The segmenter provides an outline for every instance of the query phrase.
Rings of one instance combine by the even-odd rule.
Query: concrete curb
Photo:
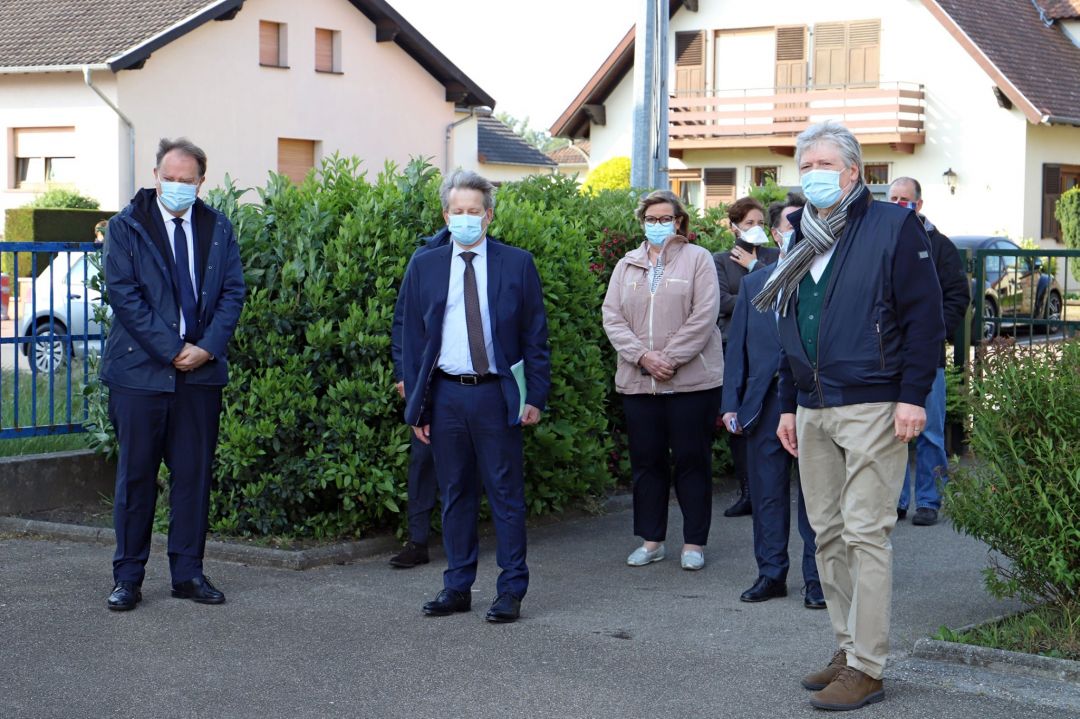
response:
[[[932,661],[939,661],[1012,673],[1017,673],[1043,679],[1048,679],[1080,685],[1080,662],[985,647],[923,638],[916,641],[911,656]]]
[[[369,558],[391,553],[401,547],[401,543],[392,534],[362,540],[332,544],[301,550],[287,550],[259,546],[238,541],[207,540],[205,554],[207,559],[264,567],[299,570]],[[94,527],[12,517],[0,516],[0,532],[93,544],[111,545],[116,541],[112,527]],[[560,514],[534,518],[529,524],[530,528],[538,528],[593,516],[581,509],[572,509]],[[612,494],[600,504],[604,514],[628,509],[632,504],[632,496],[628,493]],[[153,534],[152,551],[164,553],[168,538],[161,534]],[[490,521],[481,528],[481,534],[487,534],[491,529]]]

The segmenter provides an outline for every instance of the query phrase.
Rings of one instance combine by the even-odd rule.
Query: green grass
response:
[[[981,646],[1071,660],[1080,660],[1080,602],[1062,604],[1044,605],[1021,614],[1011,616],[990,624],[983,625],[964,632],[956,632],[942,626],[932,638],[940,640]]]
[[[39,374],[36,379],[37,390],[36,417],[32,405],[35,380],[29,372],[20,372],[18,392],[19,398],[18,427],[45,426],[49,424],[50,398],[53,410],[53,424],[60,425],[67,423],[67,371],[65,367],[54,375],[52,391],[50,396],[48,376]],[[0,456],[13,456],[87,448],[87,439],[83,433],[11,439],[0,439]],[[15,372],[6,369],[0,375],[0,427],[7,429],[16,426],[15,405]],[[80,423],[84,410],[84,400],[82,394],[83,368],[79,361],[71,367],[72,393],[72,423]]]

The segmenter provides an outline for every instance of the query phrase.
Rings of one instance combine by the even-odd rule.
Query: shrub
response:
[[[604,190],[625,190],[631,188],[631,160],[627,157],[614,157],[602,163],[590,171],[581,186],[580,191],[587,194]]]
[[[278,175],[258,191],[261,204],[240,204],[241,191],[231,186],[211,193],[211,201],[233,218],[250,292],[230,353],[232,375],[226,391],[217,459],[219,484],[213,495],[212,528],[225,533],[325,536],[359,535],[397,523],[405,492],[409,435],[393,385],[389,335],[395,296],[408,260],[421,238],[443,225],[437,191],[440,176],[430,167],[416,160],[400,173],[390,165],[371,183],[359,172],[358,161],[334,157],[297,187]],[[544,286],[553,354],[551,403],[540,426],[526,433],[526,483],[530,513],[552,511],[609,487],[604,461],[609,447],[605,397],[610,378],[601,358],[603,335],[598,321],[599,289],[590,272],[584,201],[571,178],[541,177],[500,187],[492,235],[534,253]]]
[[[973,379],[971,447],[975,461],[955,468],[945,489],[947,511],[957,529],[984,542],[1008,561],[994,560],[985,573],[986,586],[995,596],[1014,596],[1026,601],[1047,600],[1057,602],[1076,601],[1080,596],[1080,424],[1080,341],[1060,344],[1024,347],[1008,342],[995,343],[988,351],[982,378]]]
[[[1055,207],[1055,216],[1060,225],[1064,244],[1071,249],[1080,249],[1080,185],[1065,192],[1058,200]],[[1080,262],[1070,262],[1074,279],[1080,280]]]
[[[79,242],[92,241],[94,237],[93,229],[96,222],[112,217],[112,212],[89,209],[49,209],[24,207],[5,210],[5,240],[11,242]],[[36,271],[39,275],[50,264],[52,253],[19,253],[18,277],[30,277],[34,269],[32,257],[37,257]],[[14,253],[1,253],[0,258],[0,267],[4,273],[14,274]]]
[[[764,185],[753,187],[750,191],[750,196],[758,200],[767,210],[769,205],[775,201],[782,201],[786,199],[788,195],[788,190],[778,185],[772,177],[767,177]]]
[[[97,200],[82,195],[74,190],[62,188],[51,188],[24,206],[24,207],[54,209],[78,209],[97,210],[101,206]]]

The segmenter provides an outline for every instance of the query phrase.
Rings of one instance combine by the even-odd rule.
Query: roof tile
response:
[[[479,116],[477,120],[478,144],[478,153],[480,161],[484,163],[507,164],[554,167],[557,163],[516,134],[510,128],[493,116]]]

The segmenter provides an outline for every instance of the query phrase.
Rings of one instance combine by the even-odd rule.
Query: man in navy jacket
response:
[[[207,526],[212,464],[217,441],[222,389],[228,378],[227,348],[241,314],[245,288],[237,241],[228,218],[196,198],[206,173],[206,153],[186,139],[162,140],[157,151],[156,187],[140,190],[125,209],[110,220],[104,252],[104,268],[108,300],[114,316],[102,359],[101,379],[109,388],[109,414],[120,446],[113,514],[117,543],[113,564],[115,585],[107,604],[112,610],[131,610],[141,599],[141,587],[149,554],[159,467],[163,459],[171,473],[168,551],[173,596],[207,604],[221,604],[225,598],[201,572]]]
[[[908,443],[922,431],[926,420],[924,404],[931,387],[944,334],[941,293],[925,231],[916,214],[894,204],[874,201],[862,180],[861,147],[850,131],[835,122],[826,122],[809,127],[797,138],[795,156],[808,206],[790,217],[795,230],[792,247],[754,303],[758,308],[777,307],[781,341],[787,361],[781,363],[779,391],[782,412],[777,432],[786,449],[798,459],[807,512],[816,535],[818,569],[838,649],[825,669],[803,677],[802,686],[816,691],[809,700],[815,707],[836,710],[854,709],[884,699],[882,677],[888,652],[892,578],[891,532],[897,520],[895,509],[902,483]]]
[[[501,569],[497,584],[497,596],[485,618],[492,622],[514,622],[527,589],[522,427],[538,423],[550,386],[550,365],[545,308],[538,273],[530,253],[489,239],[485,233],[493,215],[495,186],[474,172],[456,171],[445,180],[440,191],[444,215],[453,243],[413,254],[400,291],[403,296],[402,357],[406,402],[405,419],[421,442],[431,443],[443,508],[443,539],[448,562],[443,590],[422,608],[429,617],[469,611],[478,555],[477,523],[480,477],[490,502],[497,539],[497,561]],[[515,372],[522,378],[523,396]]]

